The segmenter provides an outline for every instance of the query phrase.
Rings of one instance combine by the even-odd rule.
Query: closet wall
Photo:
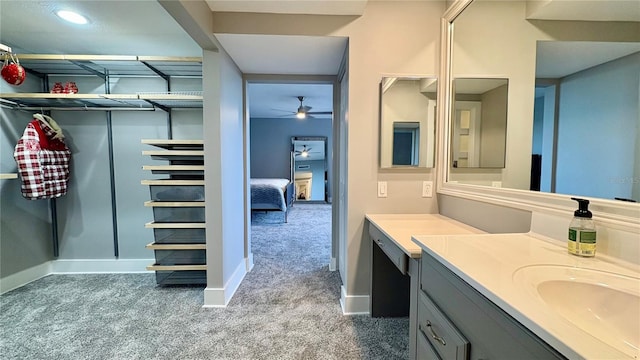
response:
[[[125,110],[111,111],[115,199],[112,203],[107,111],[83,111],[55,110],[50,114],[64,130],[66,141],[72,152],[71,178],[67,195],[57,199],[59,248],[59,257],[52,267],[52,271],[145,271],[145,265],[153,264],[153,252],[144,248],[154,240],[152,230],[144,228],[144,224],[153,220],[152,209],[143,205],[149,197],[149,188],[140,184],[142,179],[163,178],[141,169],[150,160],[142,155],[142,151],[151,149],[148,145],[142,145],[140,139],[168,139],[167,112],[158,109],[154,111],[139,111]],[[0,279],[54,259],[53,254],[48,200],[29,201],[20,197],[19,180],[2,180],[2,211],[0,215],[2,227],[2,239],[0,243]],[[2,109],[2,151],[0,158],[3,172],[15,172],[16,167],[12,157],[13,148],[27,123],[31,120],[31,112]],[[174,139],[202,139],[202,109],[173,109],[171,131]],[[111,93],[163,92],[168,90],[165,80],[158,77],[111,77],[109,85]],[[105,93],[104,80],[94,76],[50,76],[50,87],[55,82],[75,81],[81,93]],[[202,81],[198,78],[171,78],[171,91],[185,90],[196,91],[202,90]],[[40,83],[33,81],[27,86],[14,87],[1,92],[41,92]],[[123,260],[142,259],[141,261],[129,262],[122,269]],[[114,239],[117,239],[118,257],[115,250]]]
[[[50,220],[48,202],[26,200],[21,195],[19,179],[0,180],[0,279],[15,273],[44,263],[51,259],[53,255],[50,238]],[[32,120],[31,114],[26,112],[12,111],[0,107],[0,173],[16,173],[16,164],[13,158],[14,147],[18,139],[22,134],[27,123]],[[28,76],[25,81],[20,87],[13,87],[0,79],[0,92],[32,92],[39,91],[41,84],[32,77]]]

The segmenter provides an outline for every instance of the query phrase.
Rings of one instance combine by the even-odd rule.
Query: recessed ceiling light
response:
[[[85,17],[79,14],[72,11],[65,10],[61,10],[56,12],[57,16],[71,23],[83,25],[88,23],[88,19]]]

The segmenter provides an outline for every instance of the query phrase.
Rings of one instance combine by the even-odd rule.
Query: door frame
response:
[[[340,148],[335,135],[341,135],[339,114],[340,108],[340,84],[336,75],[297,75],[275,74],[243,74],[243,105],[244,171],[245,193],[244,246],[247,272],[253,268],[253,257],[251,239],[251,206],[250,181],[251,177],[250,170],[250,121],[248,88],[249,84],[269,83],[274,84],[332,84],[333,98],[332,133],[332,147],[327,149],[326,156],[332,158],[331,168],[334,175],[327,179],[332,192],[332,198],[342,190],[337,187],[342,186],[335,183],[334,178],[339,177],[340,162],[343,157],[339,154]],[[332,215],[331,236],[331,247],[329,263],[329,269],[334,272],[337,268],[337,260],[339,256],[339,235],[336,230],[336,216],[346,216],[346,214],[341,214],[334,200],[330,201]]]

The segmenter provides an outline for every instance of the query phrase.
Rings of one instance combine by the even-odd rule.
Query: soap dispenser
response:
[[[592,218],[592,213],[588,210],[589,200],[577,198],[570,198],[578,202],[578,208],[574,213],[574,217],[569,226],[568,239],[568,252],[575,255],[586,257],[591,257],[595,256],[596,246],[596,230],[594,222]]]

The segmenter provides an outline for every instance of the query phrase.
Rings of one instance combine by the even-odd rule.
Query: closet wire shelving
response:
[[[0,93],[0,107],[20,111],[37,111],[50,115],[51,110],[74,111],[105,111],[107,120],[108,144],[112,213],[112,221],[114,233],[113,245],[115,258],[119,256],[116,206],[114,158],[111,111],[165,111],[167,115],[167,139],[173,139],[171,109],[202,108],[202,91],[171,91],[171,77],[181,77],[202,78],[202,57],[183,57],[116,55],[76,55],[54,54],[19,54],[18,58],[29,77],[34,76],[40,79],[42,86],[42,92],[34,93]],[[49,93],[49,76],[96,76],[104,80],[104,93]],[[160,77],[166,81],[166,92],[140,92],[128,94],[111,94],[110,77]],[[56,199],[49,199],[52,227],[53,251],[54,258],[59,256]],[[10,55],[10,47],[0,53],[0,61],[4,62]]]
[[[97,110],[101,111],[122,110],[154,110],[159,109],[167,111],[174,108],[202,108],[202,91],[171,91],[171,77],[185,77],[202,78],[202,59],[198,57],[125,56],[85,55],[59,55],[25,54],[19,56],[20,64],[26,69],[27,73],[45,80],[50,76],[97,76],[105,80],[106,86],[104,93],[39,93],[0,93],[1,105],[13,109],[33,111],[41,110]],[[108,81],[109,77],[161,77],[167,81],[167,92],[141,92],[129,94],[110,94]]]

